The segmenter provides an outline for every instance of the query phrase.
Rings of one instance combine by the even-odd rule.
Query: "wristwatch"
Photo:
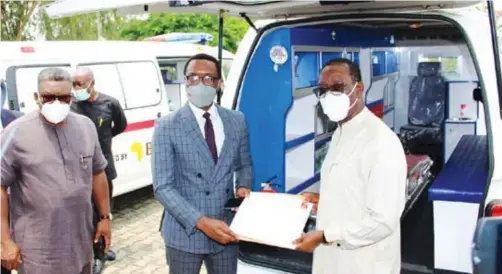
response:
[[[110,213],[111,214],[101,215],[100,216],[100,221],[105,219],[109,219],[111,222],[112,218],[112,214]]]

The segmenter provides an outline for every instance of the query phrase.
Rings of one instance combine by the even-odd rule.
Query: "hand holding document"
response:
[[[240,240],[254,242],[263,244],[291,249],[295,249],[293,242],[301,236],[305,225],[312,209],[312,203],[304,207],[302,197],[298,195],[273,193],[256,192],[252,192],[249,197],[245,198],[234,218],[230,228],[234,233],[238,235]]]

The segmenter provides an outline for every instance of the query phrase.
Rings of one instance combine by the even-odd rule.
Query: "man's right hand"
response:
[[[226,223],[220,220],[210,218],[203,216],[205,217],[200,218],[196,225],[198,229],[205,233],[208,237],[224,245],[228,244],[232,242],[238,242],[238,237],[230,229]]]
[[[12,270],[17,269],[20,264],[22,263],[21,256],[21,251],[20,249],[15,242],[11,240],[7,240],[7,241],[1,243],[1,265],[10,270]]]

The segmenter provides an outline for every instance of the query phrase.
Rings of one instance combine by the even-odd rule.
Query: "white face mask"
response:
[[[42,115],[47,119],[50,123],[57,124],[65,120],[68,115],[70,111],[70,104],[62,103],[57,99],[52,102],[43,104],[41,110]]]
[[[320,98],[320,102],[324,113],[328,116],[329,119],[335,122],[338,122],[346,118],[350,109],[354,106],[358,99],[355,100],[353,104],[350,104],[350,97],[354,91],[357,84],[357,82],[349,93],[348,95],[343,92],[335,91],[329,91],[325,93],[325,95]]]

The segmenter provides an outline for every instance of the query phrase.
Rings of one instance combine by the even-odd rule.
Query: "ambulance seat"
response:
[[[441,63],[437,62],[420,62],[417,71],[418,75],[411,82],[409,94],[408,117],[408,124],[401,127],[400,130],[401,139],[409,154],[428,155],[436,162],[441,162],[440,158],[442,153],[442,144],[443,140],[442,127],[445,117],[445,106],[447,89],[447,85],[445,79],[440,74]]]

